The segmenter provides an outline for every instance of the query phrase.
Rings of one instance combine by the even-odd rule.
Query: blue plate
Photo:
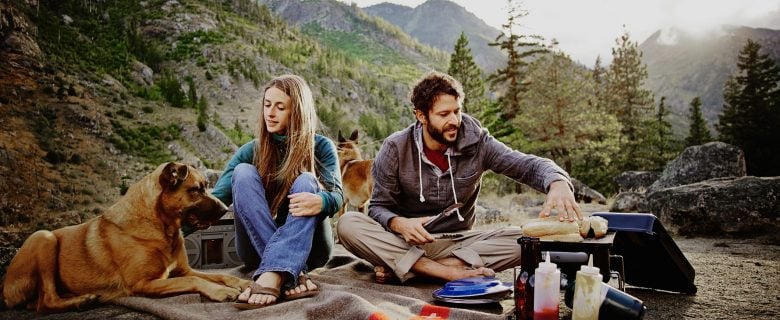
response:
[[[500,292],[511,291],[512,287],[511,284],[506,284],[502,282],[494,277],[473,277],[447,282],[443,288],[434,291],[434,296],[449,298],[475,297],[495,294]]]

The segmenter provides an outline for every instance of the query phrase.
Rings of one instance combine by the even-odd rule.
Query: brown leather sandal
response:
[[[303,298],[317,296],[320,292],[320,284],[314,281],[306,274],[301,274],[298,279],[298,285],[296,286],[306,285],[307,280],[311,281],[317,288],[313,290],[308,290],[303,292],[286,295],[284,297],[285,300],[294,300]]]
[[[253,282],[249,287],[250,289],[250,297],[254,294],[262,294],[274,296],[277,299],[274,302],[266,304],[257,304],[245,302],[237,302],[233,304],[235,308],[243,310],[249,310],[262,308],[273,305],[279,302],[281,294],[279,289],[271,287],[266,287]]]

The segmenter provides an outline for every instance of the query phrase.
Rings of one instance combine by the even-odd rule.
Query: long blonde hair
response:
[[[263,180],[272,215],[275,217],[278,210],[284,202],[295,179],[304,172],[315,172],[315,159],[314,154],[316,125],[317,119],[315,106],[311,90],[303,78],[296,75],[284,75],[274,78],[264,86],[258,122],[257,144],[254,150],[253,162]],[[264,103],[267,90],[272,87],[279,89],[291,98],[290,109],[290,117],[286,130],[285,155],[280,154],[279,150],[271,134],[267,131],[264,119],[264,110],[262,103]]]

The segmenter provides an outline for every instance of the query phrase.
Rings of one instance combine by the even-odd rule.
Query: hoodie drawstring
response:
[[[421,202],[425,202],[425,199],[423,195],[422,178],[421,166],[422,158],[422,152],[419,147],[418,150],[418,168],[419,186],[419,190],[420,194],[419,201]]]
[[[451,164],[450,155],[451,154],[447,153],[447,157],[449,169],[450,179],[451,177],[451,183],[455,204],[459,203],[458,201],[456,192],[454,184],[453,169]],[[459,211],[459,208],[456,208],[456,211],[459,221],[464,221],[464,219],[461,215]]]

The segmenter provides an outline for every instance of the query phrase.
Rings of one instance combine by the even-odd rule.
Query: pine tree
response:
[[[656,130],[656,134],[655,139],[657,142],[654,149],[655,153],[654,161],[655,163],[654,170],[662,170],[666,164],[673,156],[677,152],[676,142],[673,135],[671,123],[667,119],[671,113],[665,104],[666,97],[661,97],[661,98],[655,117],[654,126]]]
[[[685,147],[696,145],[700,145],[709,142],[713,140],[709,129],[701,111],[701,101],[699,97],[695,97],[690,103],[689,114],[689,120],[690,124],[688,137],[685,138]]]
[[[771,59],[767,53],[760,53],[761,45],[749,39],[739,54],[737,64],[738,70],[726,83],[724,89],[724,98],[725,102],[717,127],[722,141],[736,145],[744,151],[748,175],[775,176],[780,175],[780,129],[779,123],[780,119],[780,67]]]
[[[646,66],[641,62],[642,55],[637,43],[630,40],[629,33],[626,32],[616,40],[617,47],[612,50],[613,60],[606,74],[606,88],[602,103],[606,110],[617,117],[622,127],[622,148],[618,164],[621,170],[646,170],[652,167],[651,161],[639,154],[647,150],[646,137],[653,132],[646,125],[652,121],[653,99],[650,91],[642,88],[643,82],[648,76]]]
[[[187,95],[189,106],[192,108],[197,108],[198,106],[198,97],[196,91],[194,80],[190,75],[186,79],[188,86],[188,95]]]
[[[602,101],[604,101],[606,76],[604,67],[602,67],[601,62],[601,58],[599,54],[596,59],[592,73],[592,77],[595,87],[595,99],[594,106],[601,108],[603,108]]]
[[[528,35],[518,33],[520,19],[528,15],[527,11],[521,9],[519,4],[514,3],[513,0],[508,0],[508,10],[509,16],[507,22],[502,25],[503,30],[493,43],[489,43],[492,46],[496,46],[507,53],[507,65],[503,68],[496,70],[488,79],[495,91],[503,91],[503,95],[499,99],[499,103],[502,108],[500,113],[503,120],[498,123],[505,125],[516,116],[520,109],[521,95],[527,90],[523,82],[529,60],[538,54],[546,52],[545,46],[541,42],[543,38],[537,35]],[[500,137],[497,132],[513,133],[516,129],[511,127],[493,128],[489,127],[496,137]]]
[[[481,69],[474,61],[471,50],[468,46],[469,42],[464,32],[462,32],[455,45],[453,54],[451,55],[448,73],[462,83],[464,91],[465,97],[463,104],[463,111],[477,116],[482,111],[482,107],[485,90]]]
[[[527,76],[528,90],[522,96],[522,110],[511,124],[523,128],[523,140],[520,145],[512,145],[525,151],[550,158],[587,184],[600,190],[612,189],[612,178],[616,172],[610,172],[611,153],[618,153],[620,131],[620,127],[615,117],[590,104],[595,98],[595,83],[590,72],[583,67],[578,65],[562,52],[555,52],[544,56],[530,64]]]
[[[208,118],[207,113],[208,103],[204,95],[199,101],[198,105],[196,107],[198,113],[197,122],[197,126],[201,132],[206,131],[207,127]]]

